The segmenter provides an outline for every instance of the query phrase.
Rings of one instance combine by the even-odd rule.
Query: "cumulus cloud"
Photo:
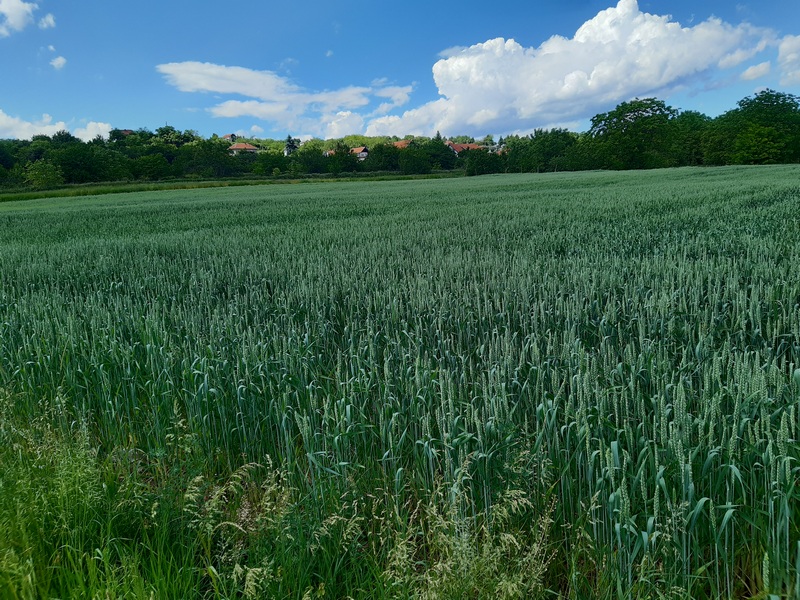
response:
[[[44,113],[39,120],[27,121],[23,119],[9,115],[0,109],[0,139],[29,139],[36,135],[51,135],[63,130],[71,130],[65,121],[54,121],[52,116]],[[73,129],[72,133],[77,137],[85,141],[93,139],[98,135],[106,137],[112,128],[111,124],[91,121],[84,126]]]
[[[39,29],[48,29],[53,28],[56,26],[54,14],[49,13],[39,21]]]
[[[408,103],[410,99],[410,95],[413,90],[413,86],[386,86],[375,91],[374,96],[388,100],[388,102],[383,102],[378,109],[378,112],[382,114],[384,112],[404,105]]]
[[[112,128],[112,126],[108,123],[90,121],[83,127],[75,128],[72,132],[74,135],[84,141],[89,141],[99,136],[107,138]]]
[[[0,139],[29,139],[35,135],[52,135],[58,131],[67,129],[66,123],[62,121],[54,122],[51,116],[47,114],[43,114],[40,120],[34,121],[26,121],[17,117],[13,117],[0,110]]]
[[[65,66],[67,62],[66,58],[62,56],[58,56],[50,61],[50,65],[57,70],[61,70]]]
[[[800,36],[786,36],[781,41],[779,46],[778,61],[781,71],[781,85],[800,85]]]
[[[748,81],[770,74],[771,62],[754,60],[767,49],[778,47],[778,65],[784,85],[800,83],[800,36],[780,38],[771,30],[744,23],[731,24],[714,17],[684,25],[667,16],[643,12],[636,0],[618,0],[617,4],[596,14],[570,37],[553,36],[537,46],[525,46],[513,39],[495,38],[466,47],[453,47],[441,52],[431,71],[440,98],[402,111],[409,105],[414,87],[393,85],[386,80],[377,80],[366,86],[351,86],[329,91],[307,91],[286,77],[271,72],[196,62],[167,63],[156,67],[168,83],[183,91],[229,95],[208,109],[217,117],[251,117],[270,121],[294,131],[304,130],[315,135],[361,132],[371,135],[431,134],[437,130],[447,134],[503,134],[563,123],[578,123],[627,99],[652,95],[663,97],[677,91],[700,91],[733,84],[737,76],[724,71],[740,68],[740,77]],[[744,70],[745,62],[758,63]]]
[[[325,138],[340,138],[358,131],[363,131],[364,125],[364,118],[359,114],[349,111],[340,111],[331,119],[327,126],[325,133]]]
[[[766,61],[759,64],[749,67],[742,73],[740,77],[742,80],[749,81],[755,80],[763,77],[769,74],[771,70],[771,61]]]
[[[225,100],[208,109],[212,115],[219,117],[253,117],[277,123],[296,130],[302,127],[307,134],[320,135],[327,131],[338,131],[347,123],[357,123],[363,129],[363,117],[352,111],[367,108],[382,100],[389,100],[380,104],[391,109],[409,102],[412,86],[394,86],[382,81],[369,86],[348,86],[333,90],[313,91],[304,90],[286,77],[270,71],[261,71],[235,66],[228,66],[200,62],[186,62],[161,64],[156,67],[169,84],[182,91],[235,95],[245,98]]]
[[[37,4],[20,0],[0,0],[0,37],[7,37],[14,32],[21,31],[33,21],[33,13],[38,8]]]
[[[775,41],[772,32],[745,24],[733,26],[714,17],[687,28],[668,17],[641,12],[636,0],[620,0],[616,6],[602,11],[581,26],[572,38],[553,36],[536,48],[524,47],[513,39],[497,38],[462,49],[451,49],[433,67],[433,77],[442,98],[400,115],[376,118],[368,125],[367,134],[402,134],[418,130],[428,133],[433,131],[504,132],[587,116],[634,96],[658,95],[700,83],[716,70],[732,68],[753,57]]]

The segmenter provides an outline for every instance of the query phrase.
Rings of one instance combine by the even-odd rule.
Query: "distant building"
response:
[[[455,143],[449,140],[444,143],[458,156],[462,152],[472,150],[487,150],[484,146],[474,143],[461,144]]]
[[[241,153],[258,153],[258,148],[250,144],[244,143],[235,143],[229,147],[229,151],[231,155],[235,156]]]
[[[368,147],[364,146],[362,147],[352,148],[350,151],[351,153],[356,155],[359,161],[364,161],[368,156],[369,152]]]
[[[393,142],[393,144],[396,148],[401,149],[405,149],[410,145],[412,140],[410,140],[404,139],[399,141]]]

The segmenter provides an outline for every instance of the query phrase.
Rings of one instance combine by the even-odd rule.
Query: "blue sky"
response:
[[[216,2],[193,0],[114,2],[106,0],[0,0],[0,138],[20,138],[67,129],[86,140],[115,128],[156,128],[166,124],[208,135],[234,132],[259,137],[338,137],[353,133],[380,135],[501,135],[557,126],[585,131],[590,117],[633,97],[657,96],[677,108],[716,115],[735,106],[736,101],[766,87],[800,95],[800,4],[797,0],[723,1],[651,0],[567,0],[440,3],[414,0],[393,4],[352,0],[346,4],[318,1],[270,3],[259,0]]]

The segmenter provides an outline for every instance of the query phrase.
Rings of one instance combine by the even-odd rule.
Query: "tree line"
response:
[[[481,148],[454,152],[438,132],[433,138],[408,136],[409,142],[398,147],[399,138],[351,136],[336,140],[313,139],[303,143],[289,135],[286,140],[243,139],[258,150],[231,155],[231,140],[215,136],[205,139],[192,130],[180,131],[168,125],[154,130],[112,130],[107,138],[99,136],[86,143],[64,130],[50,136],[38,135],[29,140],[0,140],[0,189],[46,189],[68,184],[125,181],[158,181],[176,178],[287,177],[378,172],[418,174],[462,169],[467,175],[509,172],[537,172],[606,169],[648,169],[680,166],[800,163],[800,98],[794,95],[766,89],[739,101],[736,107],[713,119],[697,111],[679,111],[656,98],[635,99],[592,118],[590,130],[579,134],[565,129],[538,129],[528,135],[502,137],[496,142],[489,136],[480,141]],[[370,150],[367,159],[359,160],[350,149],[363,146]],[[476,142],[469,136],[456,136],[449,140],[460,143]]]

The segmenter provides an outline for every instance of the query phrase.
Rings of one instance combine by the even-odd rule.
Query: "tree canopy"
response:
[[[488,134],[469,152],[455,146],[476,143],[472,136],[404,136],[411,143],[402,148],[395,145],[399,137],[351,135],[331,140],[312,139],[304,142],[290,134],[283,140],[240,138],[236,140],[252,145],[257,151],[232,154],[229,141],[216,135],[206,140],[192,130],[181,131],[167,124],[152,131],[145,128],[134,130],[113,129],[106,140],[99,136],[86,143],[67,131],[34,136],[29,140],[0,140],[0,189],[37,189],[101,181],[160,180],[175,178],[282,177],[337,175],[365,172],[391,172],[417,174],[460,169],[468,175],[501,172],[537,172],[590,169],[642,169],[677,166],[791,163],[800,162],[800,97],[769,89],[741,99],[734,108],[714,118],[695,111],[680,111],[655,98],[635,98],[593,117],[588,132],[578,133],[559,128],[537,129],[527,135],[512,135],[496,140]],[[349,150],[366,146],[369,151],[365,160],[360,160]]]

